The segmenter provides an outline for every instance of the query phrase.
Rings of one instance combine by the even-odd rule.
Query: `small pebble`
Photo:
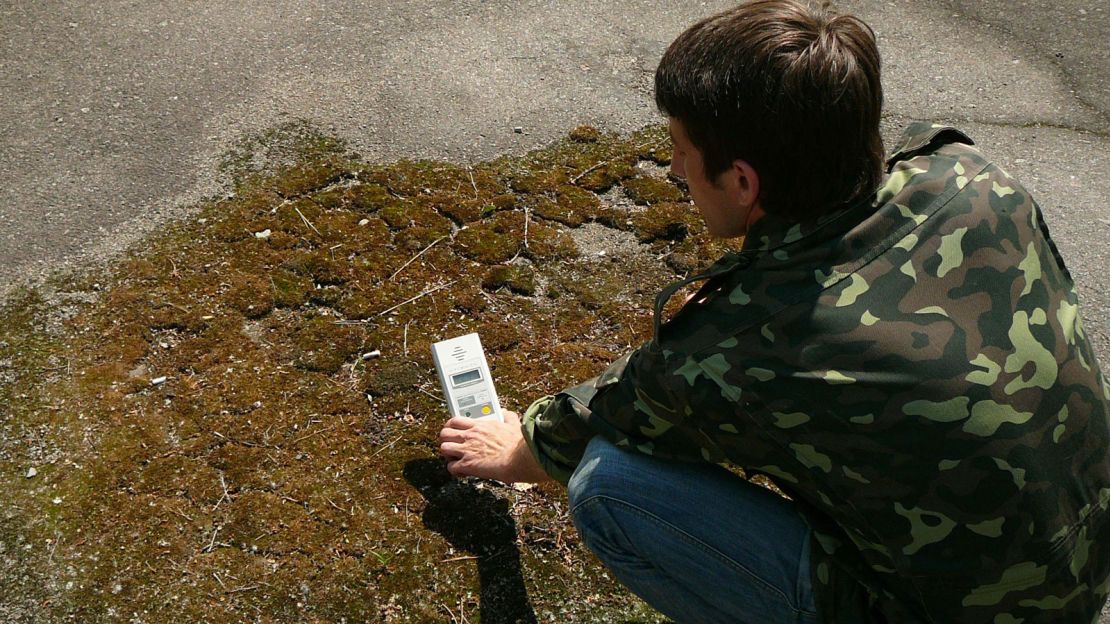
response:
[[[30,468],[29,468],[26,474],[26,478],[31,479],[29,478],[34,478],[38,473],[37,474],[37,469],[33,467],[32,467]]]
[[[168,377],[162,376],[161,376],[151,380],[151,385],[155,386],[160,385],[166,382],[167,378]]]
[[[271,229],[266,229],[259,232],[254,233],[254,236],[259,239],[264,239],[262,240],[268,239],[271,235]]]
[[[362,354],[362,360],[368,360],[380,357],[381,354],[380,350],[376,350]]]
[[[523,134],[523,127],[518,126],[513,128],[514,133],[519,134]]]
[[[364,218],[365,219],[360,220],[358,224],[359,226],[363,226],[368,225],[370,221],[369,220]]]
[[[56,497],[52,500],[53,504],[60,504],[63,502],[61,497]]]

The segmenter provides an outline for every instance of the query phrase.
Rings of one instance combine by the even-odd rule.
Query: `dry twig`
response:
[[[462,556],[446,559],[441,561],[441,563],[454,562],[458,561],[471,560],[475,560],[479,558],[476,556],[466,555],[468,556]]]
[[[375,457],[382,452],[390,448],[404,437],[404,433],[387,444],[383,446],[378,449],[372,454],[370,456],[371,459]]]
[[[605,161],[599,162],[592,166],[588,168],[576,176],[569,181],[570,184],[574,184],[587,175],[592,172],[603,166],[612,162],[610,159],[609,161]]]
[[[219,508],[220,504],[225,500],[229,500],[230,498],[226,483],[225,477],[223,472],[221,471],[219,475],[222,488],[223,488],[223,494],[219,500],[214,507],[214,510]]]
[[[211,552],[214,548],[216,542],[216,538],[221,527],[220,526],[216,526],[213,532],[210,542],[206,548],[201,552]]]
[[[300,442],[312,437],[335,429],[335,426],[331,426],[323,429],[319,429],[315,431],[297,438],[292,441],[290,445],[295,445]]]
[[[449,236],[443,236],[431,243],[405,263],[390,276],[387,281],[391,281],[402,271],[413,262],[434,246]]]
[[[466,169],[475,195],[475,199],[478,199],[479,195],[479,192],[477,187],[475,181],[471,168],[468,166]]]
[[[432,288],[424,291],[421,293],[403,302],[385,310],[379,313],[378,316],[383,316],[409,303],[411,303],[423,297],[448,287],[459,281],[457,280],[452,280],[452,281]]]
[[[528,233],[530,218],[530,211],[529,206],[525,205],[524,210],[524,222],[523,245],[526,250],[528,247]]]
[[[294,209],[306,225],[312,229],[318,236],[323,236],[319,231],[305,216],[299,209],[294,206]]]

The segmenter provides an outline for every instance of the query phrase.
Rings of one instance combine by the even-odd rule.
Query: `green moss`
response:
[[[64,561],[73,582],[48,609],[50,619],[113,620],[126,613],[151,621],[442,621],[462,603],[473,622],[481,606],[495,620],[507,596],[490,589],[490,569],[462,557],[502,550],[523,561],[508,580],[525,589],[539,621],[641,618],[645,608],[601,573],[554,504],[564,494],[548,487],[524,493],[493,485],[477,490],[443,476],[436,486],[410,479],[412,461],[435,462],[435,439],[446,415],[429,353],[431,342],[479,330],[506,405],[514,408],[598,373],[611,360],[649,336],[651,297],[671,277],[658,258],[688,257],[694,267],[722,248],[706,239],[693,210],[653,199],[640,211],[610,205],[596,193],[643,174],[642,160],[664,157],[659,128],[624,138],[587,129],[531,154],[464,166],[420,160],[369,166],[352,158],[342,145],[301,124],[254,136],[224,162],[237,193],[199,205],[196,217],[168,229],[106,274],[65,286],[95,294],[54,338],[29,321],[46,303],[31,297],[0,311],[0,399],[20,435],[0,440],[15,461],[0,464],[14,512],[0,530],[29,535],[38,545],[61,536],[54,563]],[[634,232],[643,243],[639,252],[580,258],[572,236],[593,234],[574,228],[590,221]],[[482,534],[473,523],[454,533],[442,522],[446,500],[510,528],[498,536]],[[65,458],[27,480],[24,441],[34,435]],[[28,554],[29,579],[44,564]]]
[[[294,198],[304,194],[319,190],[346,178],[352,178],[354,174],[346,160],[339,158],[332,158],[323,160],[306,162],[294,165],[276,177],[272,189],[284,198]]]
[[[519,265],[499,265],[490,268],[482,279],[482,287],[488,290],[496,290],[504,287],[515,293],[531,297],[536,291],[536,285],[535,272],[531,267]]]
[[[228,281],[228,301],[232,307],[245,317],[253,319],[259,318],[271,312],[275,304],[275,296],[274,289],[268,279],[259,276],[237,275]]]
[[[649,160],[661,166],[669,166],[672,158],[672,148],[667,126],[660,125],[647,127],[632,134],[630,140],[638,157],[643,160]]]
[[[317,285],[309,294],[309,300],[311,303],[321,307],[330,308],[336,307],[345,298],[345,291],[337,285]]]
[[[312,280],[306,276],[284,270],[277,270],[270,274],[270,284],[272,289],[274,305],[287,308],[295,308],[305,304],[313,287]]]
[[[568,134],[568,138],[574,142],[583,143],[596,143],[601,139],[602,133],[597,128],[587,125],[583,125],[575,128]]]
[[[501,264],[520,254],[539,260],[547,260],[571,258],[577,255],[577,248],[572,239],[563,232],[539,222],[529,220],[524,212],[500,212],[476,225],[461,231],[455,236],[455,247],[459,254],[484,264]]]
[[[387,397],[410,389],[419,384],[422,379],[420,372],[411,362],[387,362],[370,368],[365,378],[364,391],[372,396],[379,397]]]
[[[652,242],[660,239],[665,240],[681,241],[689,235],[692,229],[696,232],[702,229],[697,222],[697,210],[689,203],[659,203],[650,206],[642,212],[637,213],[632,216],[633,230],[640,242]]]
[[[539,171],[527,170],[517,174],[510,174],[510,183],[513,190],[520,193],[535,195],[553,194],[562,186],[566,185],[569,181],[569,176],[563,169],[543,170]]]
[[[570,183],[595,192],[604,192],[621,180],[635,175],[635,165],[638,159],[634,146],[611,135],[599,135],[595,141],[583,142],[568,140],[530,154],[523,167],[518,164],[510,166],[502,162],[501,167],[507,170],[510,186],[517,191],[531,194],[552,193],[561,185]]]
[[[621,155],[591,170],[586,169],[574,179],[574,183],[588,190],[600,193],[606,191],[622,180],[632,177],[636,173],[635,166],[635,155]]]
[[[296,364],[304,369],[328,374],[337,372],[343,364],[351,360],[358,352],[362,344],[361,331],[356,327],[335,324],[334,319],[327,317],[314,317],[308,319],[296,331],[292,338],[295,349]]]
[[[622,185],[627,195],[636,203],[640,205],[649,205],[667,202],[677,202],[689,199],[685,193],[675,185],[665,180],[645,175],[641,175],[624,181]]]
[[[295,251],[283,264],[284,268],[304,278],[309,278],[319,284],[327,285],[332,284],[342,284],[348,281],[351,276],[349,263],[345,262],[341,257],[337,258],[333,250],[321,249],[313,251]]]
[[[677,273],[682,274],[694,273],[707,268],[722,255],[727,252],[738,250],[742,244],[742,240],[725,241],[715,240],[708,237],[707,233],[702,231],[674,244],[665,258],[666,263]]]
[[[133,490],[139,494],[159,494],[172,497],[182,496],[196,503],[213,505],[221,499],[222,490],[219,479],[219,473],[205,463],[195,459],[176,456],[157,458],[142,468],[133,486]]]
[[[416,201],[399,201],[384,207],[380,210],[379,215],[392,229],[401,230],[418,227],[437,232],[441,235],[451,232],[451,222],[437,211],[435,201],[430,198],[422,198]]]
[[[595,220],[604,212],[601,202],[595,194],[580,188],[566,184],[557,187],[552,194],[553,199],[546,195],[533,199],[530,207],[533,214],[542,218],[558,222],[573,227],[577,227],[588,221]]]
[[[371,213],[375,212],[394,201],[394,197],[387,188],[378,184],[369,183],[357,185],[347,191],[350,198],[352,208],[358,212]]]
[[[267,186],[283,190],[286,196],[307,192],[315,188],[321,188],[335,178],[334,169],[342,170],[338,177],[353,173],[354,166],[346,152],[346,145],[334,137],[324,133],[305,120],[296,120],[261,132],[244,136],[221,159],[219,169],[240,191]]]

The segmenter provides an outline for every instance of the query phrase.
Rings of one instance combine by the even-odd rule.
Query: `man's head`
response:
[[[879,55],[872,30],[861,21],[799,0],[757,0],[698,22],[673,41],[661,60],[655,78],[657,106],[694,148],[705,179],[718,189],[735,188],[751,194],[754,183],[755,208],[801,222],[869,196],[881,182],[883,150],[879,127],[882,98]],[[694,172],[684,171],[689,180]]]

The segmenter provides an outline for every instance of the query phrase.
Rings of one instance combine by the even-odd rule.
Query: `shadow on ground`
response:
[[[447,470],[443,461],[436,459],[417,459],[404,464],[404,478],[419,491],[427,503],[422,518],[428,529],[441,535],[456,549],[476,557],[480,582],[480,621],[484,623],[535,624],[537,620],[525,587],[519,550],[516,544],[517,527],[509,512],[508,503],[487,490],[479,489],[474,481],[455,479]]]

